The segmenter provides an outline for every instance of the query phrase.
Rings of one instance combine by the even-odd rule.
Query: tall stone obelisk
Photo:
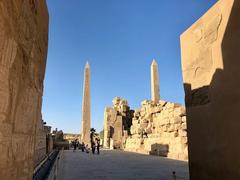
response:
[[[151,65],[151,91],[152,101],[155,101],[153,102],[158,103],[160,99],[159,90],[159,80],[158,69],[158,65],[156,61],[155,60],[154,58]]]
[[[81,138],[81,142],[83,142],[86,144],[90,145],[90,66],[88,62],[87,62],[85,66],[84,73],[84,77],[83,94],[82,111],[82,125]]]

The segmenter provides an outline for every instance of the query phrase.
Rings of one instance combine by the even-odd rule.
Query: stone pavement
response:
[[[103,150],[100,155],[87,154],[79,151],[74,152],[71,150],[67,150],[69,151],[64,151],[62,160],[59,169],[59,174],[58,179],[61,180],[142,180],[173,180],[172,175],[172,171],[176,171],[177,176],[177,180],[189,180],[188,171],[188,163],[184,161],[180,161],[154,156],[145,155],[133,153],[114,150]]]

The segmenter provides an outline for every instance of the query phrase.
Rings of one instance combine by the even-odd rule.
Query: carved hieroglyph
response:
[[[37,1],[28,1],[2,0],[0,3],[0,179],[23,180],[32,179],[33,167],[33,159],[36,140],[37,125],[41,119],[41,111],[43,87],[43,82],[45,71],[47,53],[48,37],[48,13],[45,0]]]
[[[217,53],[213,51],[214,45],[218,38],[219,27],[222,21],[222,16],[221,12],[216,12],[211,15],[206,22],[200,20],[195,23],[191,28],[188,33],[184,33],[181,37],[182,37],[182,63],[183,77],[185,84],[189,82],[189,84],[191,83],[191,90],[202,88],[197,91],[192,91],[191,96],[186,96],[186,104],[194,106],[194,105],[199,103],[200,100],[202,105],[210,102],[209,97],[208,87],[207,87],[210,83],[212,79],[212,75],[214,74],[216,68],[222,68],[222,63],[214,61],[214,53]]]
[[[90,66],[88,62],[87,62],[85,66],[84,73],[84,78],[83,95],[82,112],[82,123],[81,142],[83,142],[90,145]]]
[[[154,59],[151,65],[151,91],[152,101],[155,101],[153,102],[158,103],[160,99],[159,90],[159,80],[158,69],[158,65],[156,61]]]
[[[240,65],[240,0],[219,0],[213,7],[187,30],[181,36],[182,67],[185,92],[189,148],[189,156],[190,180],[200,180],[204,179],[213,180],[219,179],[223,180],[234,179],[240,179],[240,158],[239,154],[240,144],[237,139],[240,135],[239,127],[240,127],[239,115],[240,99],[240,73],[239,69]]]

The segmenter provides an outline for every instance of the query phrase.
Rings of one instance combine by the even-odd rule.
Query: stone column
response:
[[[160,99],[159,90],[159,79],[158,70],[158,66],[157,62],[153,59],[151,66],[151,91],[152,101],[155,101],[153,102],[158,103]]]
[[[90,145],[90,66],[88,62],[87,62],[85,66],[84,73],[84,79],[83,94],[82,111],[82,127],[81,142],[83,142]]]

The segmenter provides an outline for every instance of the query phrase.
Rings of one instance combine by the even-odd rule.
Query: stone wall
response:
[[[81,134],[74,134],[68,133],[64,133],[63,135],[63,139],[68,141],[70,144],[73,140],[74,141],[77,139],[79,142],[81,138]]]
[[[34,157],[34,167],[35,167],[52,151],[53,147],[53,143],[51,131],[51,127],[49,126],[43,125],[45,124],[42,119],[42,121],[38,122],[36,136],[35,135],[36,141]]]
[[[0,179],[23,180],[32,179],[33,167],[34,162],[33,159],[36,140],[36,134],[37,124],[41,119],[41,112],[43,85],[45,70],[47,52],[48,38],[48,13],[45,0],[38,1],[36,0],[27,1],[13,0],[1,0],[0,3]]]
[[[222,179],[220,180],[240,179],[240,158],[239,154],[240,144],[238,137],[240,137],[240,123],[239,118],[240,96],[240,73],[239,69],[240,65],[240,0],[219,0],[210,10],[187,30],[181,36],[182,66],[186,97],[186,105],[188,129],[189,147],[189,158],[190,176],[191,180],[202,180],[204,179],[211,180]]]
[[[181,105],[163,101],[162,100],[157,104],[152,101],[143,101],[141,109],[135,110],[134,116],[132,122],[131,131],[131,135],[129,135],[125,141],[125,145],[124,150],[148,154],[163,156],[175,159],[186,160],[188,159],[187,144],[187,131],[186,123],[185,108]]]
[[[109,107],[105,109],[104,116],[104,147],[110,147],[110,140],[111,138],[113,142],[112,145],[115,148],[122,148],[122,137],[124,136],[124,132],[130,132],[130,128],[132,124],[133,111],[132,111],[128,105],[128,104],[127,100],[117,97],[113,99],[113,107]]]

